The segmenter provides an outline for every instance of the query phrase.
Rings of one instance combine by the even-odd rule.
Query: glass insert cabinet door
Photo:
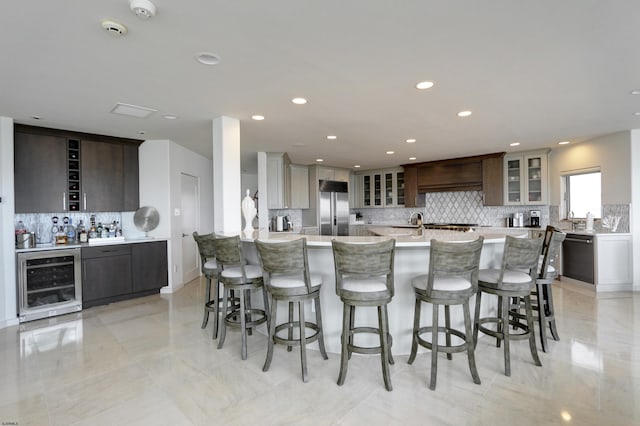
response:
[[[532,203],[541,202],[542,200],[542,165],[541,158],[537,157],[529,157],[527,160],[527,168],[526,172],[527,176],[527,201]]]
[[[366,175],[364,176],[363,177],[363,206],[367,207],[371,206],[371,177],[370,175]]]
[[[508,203],[521,203],[522,200],[521,174],[523,158],[514,158],[506,160],[507,190],[507,199]]]

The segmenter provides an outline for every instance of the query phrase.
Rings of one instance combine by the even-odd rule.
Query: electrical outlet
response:
[[[175,208],[174,211],[174,216],[181,216],[181,209],[179,208]]]

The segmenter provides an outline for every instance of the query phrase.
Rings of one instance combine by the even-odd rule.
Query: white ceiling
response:
[[[577,142],[603,134],[640,127],[640,95],[630,95],[631,89],[640,89],[640,2],[636,0],[546,0],[527,2],[508,0],[429,1],[349,0],[302,1],[298,0],[153,0],[158,9],[157,17],[143,22],[130,12],[128,0],[4,1],[0,13],[0,115],[14,117],[15,122],[141,139],[169,139],[211,158],[211,119],[223,115],[240,119],[243,168],[255,171],[255,151],[286,151],[295,163],[310,164],[322,157],[328,165],[369,169],[409,163],[408,156],[416,156],[418,162],[459,156],[557,146],[562,139]],[[109,113],[118,101],[159,110],[144,120]],[[121,38],[111,37],[99,25],[107,17],[128,26],[128,34]],[[193,60],[196,52],[213,52],[223,59],[219,65],[206,67]],[[435,82],[434,88],[419,92],[414,85],[423,79]],[[296,95],[309,99],[302,107],[290,103]],[[457,112],[467,109],[474,111],[470,118],[458,118]],[[164,120],[163,113],[177,114],[179,120]],[[249,118],[260,113],[267,118],[260,123]],[[326,135],[337,135],[337,141],[327,141]],[[522,144],[515,149],[508,145],[516,140]],[[415,144],[404,143],[407,138],[418,139]]]

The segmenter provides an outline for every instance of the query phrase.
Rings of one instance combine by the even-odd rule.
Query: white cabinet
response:
[[[364,172],[356,175],[356,196],[354,200],[354,205],[356,208],[369,207],[393,207],[404,206],[405,189],[404,172],[402,169],[389,169]]]
[[[329,180],[336,181],[349,182],[351,174],[350,169],[334,168],[322,166],[316,166],[316,172],[318,180]]]
[[[595,239],[596,243],[595,264],[596,292],[608,291],[631,291],[633,287],[632,256],[632,241],[631,234],[597,234]]]
[[[291,164],[289,157],[286,153],[267,153],[266,165],[267,175],[267,188],[268,196],[267,207],[270,209],[305,209],[309,208],[309,191],[308,168],[307,166]]]
[[[289,208],[298,209],[309,209],[309,180],[308,167],[304,165],[289,164],[289,171],[290,193],[290,204]]]
[[[548,196],[548,181],[547,162],[548,150],[540,151],[510,154],[505,155],[504,160],[504,205],[536,205],[547,204]]]

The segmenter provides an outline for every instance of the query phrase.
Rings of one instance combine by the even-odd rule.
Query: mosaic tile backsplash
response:
[[[52,224],[52,217],[56,215],[59,219],[59,223],[62,223],[62,218],[66,216],[72,220],[73,225],[77,227],[81,220],[87,228],[90,223],[90,216],[95,214],[96,223],[110,224],[114,221],[123,223],[122,217],[123,213],[119,212],[101,212],[97,213],[81,212],[68,212],[64,213],[45,213],[29,214],[19,213],[15,215],[15,223],[22,221],[29,232],[36,232],[36,243],[50,243],[52,238],[51,232]]]
[[[602,206],[602,217],[615,216],[621,218],[615,233],[626,233],[630,232],[630,205],[626,204],[606,204]],[[549,206],[550,215],[551,219],[550,224],[561,229],[568,230],[572,230],[572,223],[568,220],[560,220],[560,210],[559,206]],[[594,220],[594,231],[598,233],[605,233],[612,232],[611,229],[604,227],[601,217]],[[585,230],[585,219],[575,219],[575,230]]]
[[[395,224],[408,222],[410,212],[419,211],[424,212],[424,222],[471,223],[487,226],[501,227],[506,226],[506,219],[514,213],[524,212],[525,226],[529,224],[529,210],[541,210],[541,226],[545,227],[549,222],[549,206],[545,205],[515,206],[484,206],[482,200],[482,191],[456,191],[454,192],[425,193],[425,207],[407,208],[369,208],[351,209],[351,213],[360,212],[363,216],[366,223],[370,220],[372,224]]]

